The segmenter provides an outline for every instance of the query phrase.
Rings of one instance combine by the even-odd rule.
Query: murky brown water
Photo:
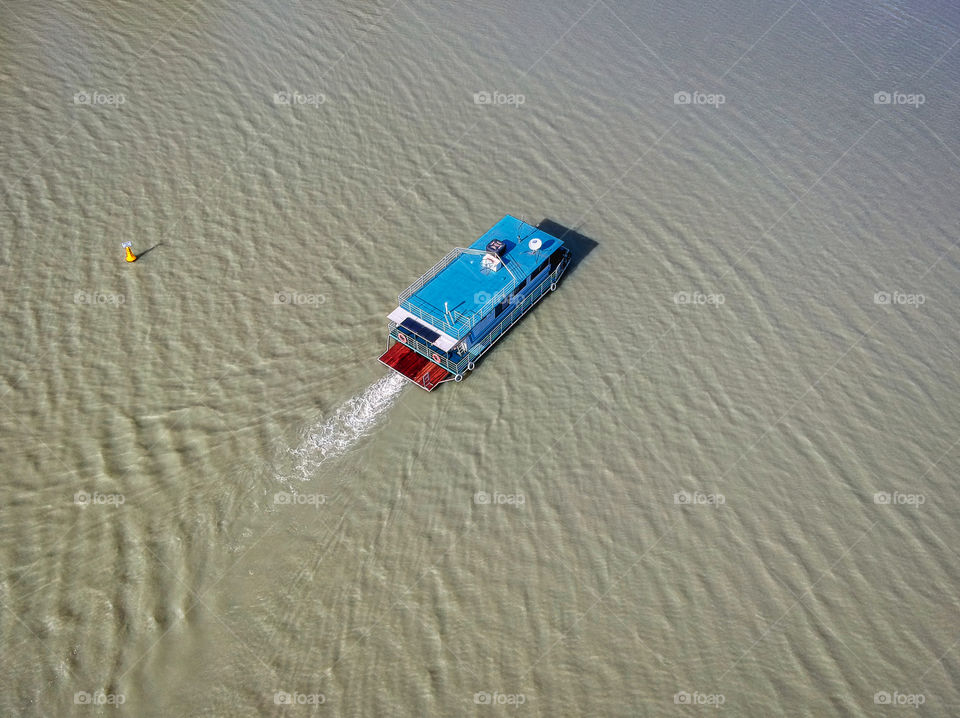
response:
[[[398,3],[166,3],[156,8],[100,3],[0,4],[0,102],[3,205],[0,209],[0,565],[0,713],[30,716],[484,715],[655,716],[723,709],[726,715],[887,715],[921,703],[923,715],[955,715],[960,704],[956,484],[960,462],[959,46],[960,12],[944,3],[870,5],[698,3]],[[376,361],[397,293],[454,246],[467,244],[507,212],[572,228],[597,244],[548,299],[461,384],[426,394],[390,378]],[[146,256],[132,266],[122,262],[122,240]]]

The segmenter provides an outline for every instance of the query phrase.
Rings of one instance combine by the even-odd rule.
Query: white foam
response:
[[[370,433],[384,413],[390,408],[406,384],[406,380],[398,374],[392,372],[370,386],[361,394],[350,399],[337,408],[333,416],[308,429],[300,446],[290,452],[298,458],[296,469],[303,480],[307,480],[323,462],[346,453],[364,436]]]

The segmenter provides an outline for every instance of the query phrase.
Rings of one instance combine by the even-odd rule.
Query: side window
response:
[[[507,307],[509,304],[509,299],[506,299],[498,305],[495,310],[494,317],[499,317]]]
[[[564,256],[564,250],[558,250],[553,253],[550,258],[550,266],[552,271],[558,267],[562,260]]]
[[[534,273],[534,276],[539,275],[547,266],[550,260],[548,258],[538,267]]]

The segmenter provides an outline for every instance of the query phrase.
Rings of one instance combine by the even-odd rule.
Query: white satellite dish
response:
[[[535,252],[539,250],[542,246],[542,240],[535,237],[529,240],[529,246],[530,250]]]

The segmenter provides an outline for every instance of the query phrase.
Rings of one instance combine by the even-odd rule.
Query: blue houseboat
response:
[[[528,311],[549,291],[554,291],[572,256],[561,240],[508,214],[468,248],[456,248],[399,295],[397,308],[389,314],[388,349],[379,360],[428,392],[447,380],[461,381],[466,371],[472,371],[477,361]]]

